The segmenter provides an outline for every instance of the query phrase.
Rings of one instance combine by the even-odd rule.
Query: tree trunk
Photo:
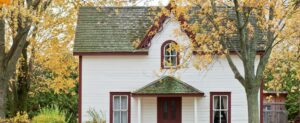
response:
[[[18,107],[16,109],[17,112],[13,112],[16,113],[20,111],[26,111],[27,109],[27,102],[29,90],[30,83],[29,82],[29,68],[28,64],[27,47],[29,43],[27,41],[27,43],[24,48],[22,52],[22,59],[20,61],[20,66],[19,70],[21,74],[17,75],[17,83],[14,84],[17,84],[16,89],[17,92],[13,94],[17,94],[13,97],[16,97],[15,101],[17,101],[13,103],[17,104],[14,106]]]
[[[259,87],[254,87],[250,89],[246,89],[247,98],[248,110],[248,123],[257,123],[261,122],[258,120],[260,120],[259,115],[259,108],[258,93]]]
[[[6,106],[8,105],[6,105],[7,89],[8,82],[10,78],[9,77],[8,75],[7,77],[5,70],[0,70],[0,116],[1,118],[5,118]]]

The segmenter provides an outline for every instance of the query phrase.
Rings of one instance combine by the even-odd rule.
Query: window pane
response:
[[[120,120],[120,112],[118,111],[114,111],[113,121],[115,121],[112,123],[121,123]]]
[[[221,109],[227,109],[228,105],[228,101],[227,96],[221,96]]]
[[[176,49],[172,49],[171,51],[171,55],[177,55]]]
[[[176,55],[176,51],[175,46],[177,45],[174,44],[172,45],[171,46],[171,55]]]
[[[120,110],[120,96],[114,96],[114,100],[113,101],[114,104],[113,107],[114,105],[113,109],[116,110]]]
[[[164,48],[164,66],[172,67],[177,65],[177,53],[175,48],[176,44],[174,43],[168,43],[170,44],[166,44]]]
[[[214,109],[220,109],[220,96],[214,96],[213,105],[214,103]]]
[[[127,111],[122,111],[121,114],[121,119],[122,123],[127,123],[128,121],[127,117],[128,119],[128,115]]]
[[[174,100],[172,100],[171,103],[172,117],[172,119],[176,119],[176,105]]]
[[[170,55],[171,51],[170,46],[170,44],[168,44],[165,46],[164,53],[165,51],[165,55]]]
[[[213,123],[220,123],[220,112],[218,111],[214,111]]]
[[[121,109],[126,110],[127,110],[127,96],[121,96]]]
[[[221,114],[221,123],[227,123],[227,111],[222,111]]]
[[[164,101],[163,108],[163,119],[167,119],[168,115],[168,105],[167,101]]]
[[[171,59],[172,66],[176,66],[177,60],[177,56],[172,56]]]
[[[170,58],[169,56],[165,56],[164,59],[164,64],[165,66],[169,66],[170,60],[169,62]]]

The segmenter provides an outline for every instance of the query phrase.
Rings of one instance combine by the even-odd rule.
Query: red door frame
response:
[[[175,99],[177,104],[176,107],[177,111],[176,112],[177,119],[176,117],[176,122],[171,122],[174,123],[181,123],[182,121],[182,97],[157,97],[157,123],[160,123],[160,121],[162,117],[160,117],[164,114],[158,109],[163,107],[161,106],[160,105],[159,101],[162,100],[168,100]],[[168,110],[170,113],[171,108],[169,108]]]

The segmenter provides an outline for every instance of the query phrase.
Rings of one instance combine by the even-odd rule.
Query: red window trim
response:
[[[130,123],[131,119],[131,92],[110,92],[110,123],[113,123],[113,96],[116,95],[124,95],[128,96],[128,123]]]
[[[161,47],[161,68],[166,69],[171,69],[171,67],[165,67],[164,64],[164,49],[165,45],[170,44],[168,43],[173,43],[177,44],[178,43],[172,40],[168,40],[164,42]],[[177,52],[177,64],[178,66],[180,61],[179,56],[179,52]]]
[[[228,123],[231,123],[231,92],[210,92],[210,123],[213,123],[213,96],[216,95],[227,95],[228,97]]]

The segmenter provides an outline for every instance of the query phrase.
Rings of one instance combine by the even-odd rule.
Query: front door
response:
[[[181,97],[158,97],[157,100],[157,115],[158,123],[181,123]]]

